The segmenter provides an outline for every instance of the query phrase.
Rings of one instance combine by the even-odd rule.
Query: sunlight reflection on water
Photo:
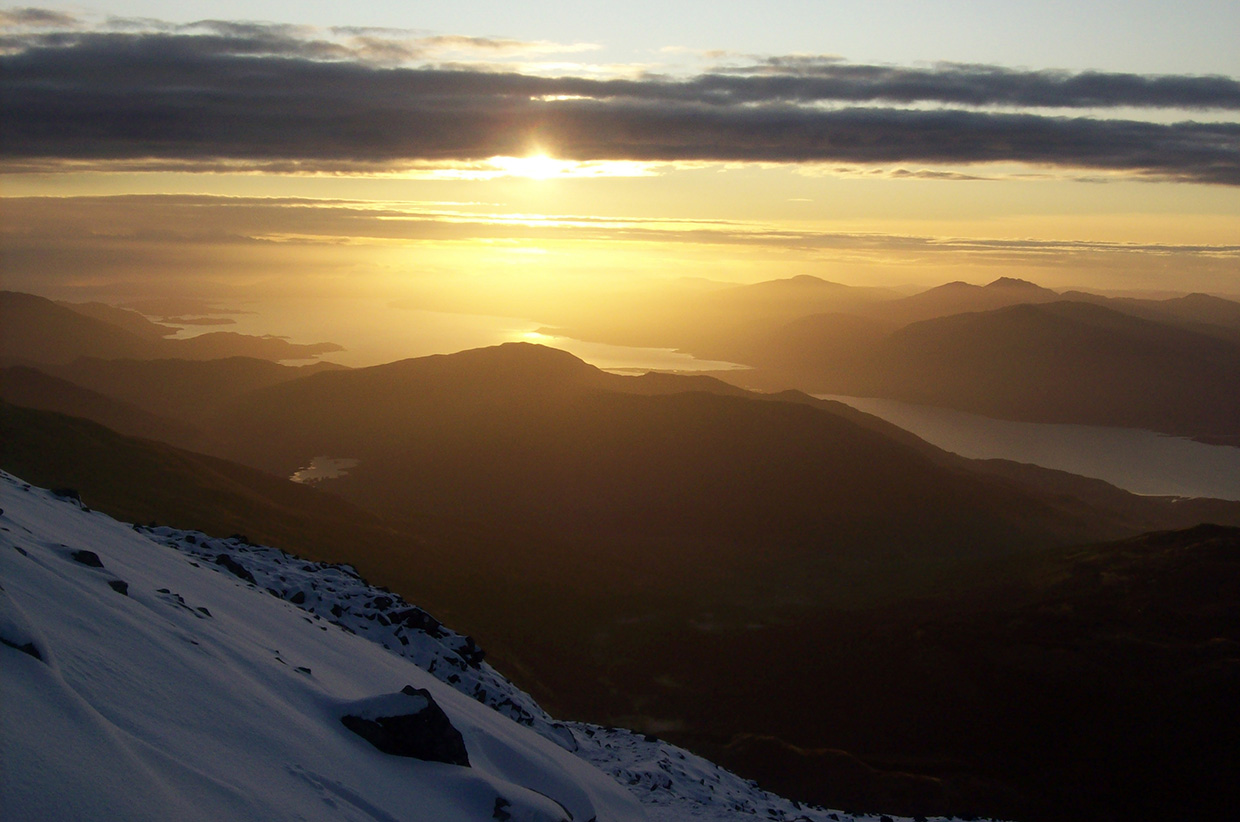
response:
[[[226,326],[190,326],[178,337],[223,330],[252,335],[279,334],[296,343],[335,342],[347,350],[326,355],[321,359],[353,367],[366,367],[408,358],[450,353],[509,342],[531,342],[562,349],[602,369],[620,371],[632,370],[697,371],[730,370],[744,367],[731,363],[696,359],[689,354],[665,348],[643,348],[588,342],[540,332],[541,324],[521,318],[441,312],[401,307],[385,300],[358,298],[330,300],[293,298],[244,306],[250,313],[229,315],[236,322]]]
[[[351,458],[335,458],[324,456],[312,458],[310,465],[300,469],[291,475],[290,479],[295,482],[304,483],[312,483],[327,479],[334,479],[346,475],[348,471],[359,464],[359,460]]]

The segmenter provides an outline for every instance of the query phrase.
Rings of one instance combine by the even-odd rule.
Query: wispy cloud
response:
[[[648,75],[634,79],[598,79],[581,76],[534,76],[499,63],[442,65],[442,54],[540,55],[553,51],[587,51],[591,46],[470,37],[410,36],[397,32],[323,32],[302,27],[203,20],[194,24],[136,31],[25,30],[0,34],[5,128],[0,133],[0,161],[11,171],[69,161],[103,164],[120,161],[227,169],[238,167],[325,172],[392,169],[428,161],[473,161],[524,154],[537,147],[574,160],[761,162],[953,166],[898,174],[958,174],[959,165],[1006,163],[1133,175],[1149,179],[1240,185],[1240,123],[1123,119],[1096,116],[1106,108],[1240,110],[1240,83],[1232,78],[1033,71],[951,64],[922,68],[854,65],[819,56],[774,58],[690,77]],[[1089,109],[1094,116],[1052,116],[1041,109]]]
[[[529,54],[574,53],[594,51],[601,49],[599,44],[585,43],[563,44],[544,40],[532,41],[504,38],[452,35],[440,35],[420,39],[419,42],[428,49],[489,54],[501,53],[510,54]]]
[[[212,288],[249,287],[260,281],[273,288],[341,270],[366,271],[381,280],[390,277],[393,248],[407,259],[409,249],[420,246],[426,254],[455,254],[458,262],[501,248],[514,253],[533,253],[529,249],[585,249],[599,260],[621,256],[629,250],[656,247],[683,260],[702,259],[705,274],[721,259],[761,259],[764,277],[803,272],[808,265],[836,271],[851,266],[901,268],[912,280],[932,272],[985,277],[987,269],[1042,271],[1062,281],[1063,272],[1105,272],[1113,284],[1162,282],[1169,267],[1201,289],[1233,292],[1240,245],[1220,244],[1129,243],[1068,240],[948,237],[895,233],[800,230],[749,221],[596,217],[568,214],[512,214],[482,203],[380,202],[339,199],[232,197],[199,195],[131,195],[127,196],[0,198],[0,234],[5,250],[6,286],[38,291],[55,286],[89,287],[111,285],[142,293],[150,284],[166,287],[171,278],[204,283]]]
[[[17,28],[75,28],[80,25],[80,21],[75,16],[61,11],[29,7],[22,7],[9,9],[0,9],[0,29]]]
[[[1053,256],[1092,254],[1214,259],[1240,261],[1240,244],[1135,243],[1052,239],[968,238],[874,232],[808,231],[738,220],[597,217],[571,214],[518,214],[489,210],[484,203],[436,203],[288,197],[241,197],[194,194],[8,198],[5,202],[6,236],[12,239],[50,234],[89,243],[136,239],[144,231],[164,243],[271,242],[326,243],[347,241],[513,239],[644,241],[722,245],[745,245],[822,250],[1021,257],[1027,262]]]

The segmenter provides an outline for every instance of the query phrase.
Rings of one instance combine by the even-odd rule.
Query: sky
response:
[[[508,295],[560,299],[661,283],[707,280],[741,283],[805,274],[847,284],[916,287],[1017,276],[1051,287],[1240,294],[1240,4],[1219,0],[1108,2],[741,2],[513,3],[142,2],[0,7],[0,270],[6,287],[70,299],[120,300],[180,294],[230,302],[280,294],[319,299],[361,295],[460,307],[485,294],[488,314]]]

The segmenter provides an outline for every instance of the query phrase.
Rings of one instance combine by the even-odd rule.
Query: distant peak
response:
[[[1038,290],[1043,290],[1041,286],[1023,279],[1008,277],[1002,277],[984,286],[987,288],[1016,288]]]
[[[493,346],[474,349],[447,355],[448,359],[463,362],[486,363],[512,369],[567,370],[583,373],[596,372],[596,368],[567,351],[542,344],[520,341],[522,342],[508,342]]]
[[[799,274],[791,277],[765,281],[754,285],[759,288],[787,288],[798,289],[811,288],[818,289],[822,288],[837,289],[847,288],[847,286],[826,280],[810,274]]]

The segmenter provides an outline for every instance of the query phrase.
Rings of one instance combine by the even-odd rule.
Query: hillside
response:
[[[897,770],[917,769],[936,778],[905,787],[925,807],[954,794],[964,807],[987,806],[995,814],[1033,820],[1226,819],[1240,800],[1240,728],[1232,717],[1240,666],[1240,612],[1233,594],[1240,583],[1240,529],[1202,526],[1181,531],[1150,534],[1126,541],[1048,552],[990,568],[975,588],[860,614],[838,614],[820,622],[819,633],[836,637],[812,663],[812,672],[789,703],[764,705],[776,734],[720,737],[728,744],[714,751],[722,761],[798,798],[842,797],[823,786],[846,785],[860,803],[881,784],[880,775],[838,749]],[[790,647],[773,629],[712,644],[717,653],[740,653],[755,664],[745,672],[777,664]],[[797,709],[811,699],[835,705],[832,723],[811,728]],[[762,679],[757,675],[734,683],[712,708],[725,713]],[[971,786],[960,776],[966,772],[979,778]]]
[[[199,360],[246,356],[273,361],[310,358],[341,349],[334,343],[295,344],[278,337],[258,337],[229,332],[213,332],[186,339],[172,339],[150,333],[150,329],[128,316],[118,325],[116,311],[94,308],[76,310],[35,295],[0,290],[0,362],[15,364],[65,364],[82,357],[96,357],[104,359],[150,359],[175,358]]]
[[[150,412],[150,403],[142,403],[143,407],[105,395],[68,380],[57,378],[31,366],[0,367],[0,400],[11,405],[59,413],[95,421],[119,433],[153,439],[198,451],[212,451],[210,439],[200,430],[188,423]]]
[[[990,311],[1021,304],[1038,304],[1056,301],[1062,298],[1057,292],[1020,279],[1004,277],[982,286],[961,282],[952,282],[903,298],[879,304],[868,309],[870,315],[901,325],[958,314]]]
[[[0,681],[6,777],[0,785],[6,820],[163,820],[171,813],[189,820],[491,820],[726,820],[741,814],[764,818],[874,822],[879,815],[832,812],[783,800],[675,746],[615,728],[556,722],[487,664],[475,644],[389,592],[370,587],[348,567],[314,563],[246,542],[165,528],[130,527],[5,474],[0,476],[7,508],[0,515]],[[367,723],[388,729],[385,737],[365,729]]]
[[[780,574],[778,557],[798,557],[800,579],[809,566],[863,556],[874,562],[968,556],[1083,538],[1082,522],[1063,520],[1044,500],[936,463],[917,450],[817,406],[741,394],[720,384],[608,375],[564,353],[536,346],[513,344],[362,369],[325,373],[252,392],[222,422],[217,433],[233,435],[233,457],[285,476],[317,455],[355,458],[359,465],[324,487],[388,516],[453,515],[473,523],[515,526],[574,544],[587,555],[610,556],[629,565],[686,558],[686,569],[708,553],[710,573],[738,573],[754,581]],[[674,539],[677,552],[664,549]]]
[[[818,586],[820,600],[808,603],[761,583],[776,577],[755,563],[730,569],[719,562],[720,554],[681,540],[650,541],[649,554],[625,553],[626,543],[580,542],[504,522],[493,528],[434,515],[391,522],[323,492],[241,466],[114,434],[86,421],[10,407],[0,418],[0,462],[48,484],[77,487],[88,504],[136,518],[273,541],[316,559],[352,562],[397,591],[412,596],[481,638],[500,664],[559,713],[671,736],[715,755],[751,776],[770,777],[729,740],[752,735],[789,740],[788,744],[849,750],[866,778],[826,781],[832,792],[807,794],[800,782],[773,782],[798,796],[850,807],[879,807],[911,813],[975,813],[1027,807],[981,762],[956,758],[954,766],[918,753],[926,738],[904,732],[930,723],[929,718],[913,721],[878,696],[877,682],[869,672],[883,642],[862,638],[903,611],[908,594],[952,596],[982,586],[1028,578],[1028,553],[1004,562],[959,560],[929,564],[882,563],[794,564],[788,569]],[[1175,518],[1235,514],[1234,506],[1143,500],[1093,482],[1082,492],[1051,472],[1035,472],[1046,493],[1080,519],[1123,532],[1125,522],[1153,525]],[[973,711],[1001,697],[968,678],[938,687]],[[846,594],[856,603],[897,601],[887,610],[832,608],[826,597]],[[871,685],[823,701],[825,683]],[[905,435],[900,441],[933,464],[934,449]],[[876,436],[891,427],[849,410],[855,426],[870,425]],[[756,560],[774,561],[776,544],[755,542]],[[882,681],[908,682],[907,674],[884,663]],[[597,379],[569,358],[550,366]],[[936,738],[971,739],[961,726]],[[804,413],[829,404],[800,398]],[[796,707],[791,726],[775,707]],[[838,672],[823,673],[823,660],[837,660]],[[818,791],[834,768],[819,769]],[[929,777],[950,788],[923,789]],[[756,679],[766,699],[751,698]],[[932,669],[925,683],[944,682]]]
[[[96,357],[81,357],[67,364],[39,366],[46,372],[119,401],[139,406],[152,413],[179,419],[197,426],[205,425],[219,412],[250,391],[324,371],[344,368],[324,361],[300,366],[291,366],[252,357],[229,357],[203,360],[183,359],[104,359]]]
[[[1107,297],[1078,291],[1064,292],[1063,297],[1078,301],[1098,304],[1139,317],[1179,325],[1188,329],[1235,342],[1240,340],[1240,302],[1202,293],[1193,293],[1178,297],[1159,299],[1151,299],[1131,297]]]
[[[4,475],[3,589],[0,621],[5,767],[2,802],[7,819],[162,820],[167,818],[236,820],[353,819],[491,819],[498,808],[515,818],[556,822],[565,818],[643,819],[641,808],[618,784],[570,753],[451,688],[402,657],[245,582],[254,576],[238,564],[170,550],[142,533]],[[417,716],[429,700],[445,729],[426,719],[422,747],[397,757],[374,747],[341,722],[345,716]],[[451,762],[442,751],[454,735],[466,760]],[[316,576],[326,584],[349,581],[328,567]],[[244,554],[250,549],[233,541],[229,549]],[[401,694],[406,685],[419,696]]]
[[[1022,304],[992,311],[956,315],[914,323],[887,336],[857,359],[841,378],[824,374],[814,387],[826,392],[885,397],[979,413],[997,418],[1144,428],[1167,433],[1226,440],[1240,432],[1240,345],[1210,334],[1134,316],[1103,306],[1069,300],[1038,305]]]

